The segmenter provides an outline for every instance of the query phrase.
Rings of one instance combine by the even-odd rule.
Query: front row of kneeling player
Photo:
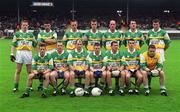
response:
[[[28,97],[32,87],[32,81],[35,77],[43,79],[42,97],[47,97],[47,89],[49,84],[53,85],[54,90],[53,94],[55,97],[59,93],[58,89],[57,80],[59,78],[64,78],[64,82],[63,86],[60,91],[62,95],[66,93],[66,88],[69,84],[70,92],[70,96],[75,96],[75,78],[85,78],[84,89],[84,95],[89,97],[90,93],[90,88],[93,88],[95,85],[95,78],[101,78],[100,83],[100,87],[103,91],[103,88],[108,87],[108,91],[109,95],[114,95],[114,91],[112,87],[112,77],[118,77],[119,84],[118,91],[120,95],[125,95],[125,88],[127,88],[129,95],[134,93],[139,94],[139,90],[141,83],[144,83],[144,94],[148,96],[150,92],[149,88],[148,79],[148,75],[155,75],[160,77],[160,89],[161,95],[167,96],[167,94],[164,82],[164,73],[162,69],[163,68],[163,64],[160,57],[160,54],[156,53],[156,49],[154,45],[150,45],[147,52],[145,52],[142,54],[134,48],[136,42],[132,39],[128,41],[128,49],[125,51],[119,51],[119,47],[117,42],[114,40],[111,44],[112,50],[105,52],[101,51],[101,46],[99,43],[95,43],[93,52],[89,53],[83,48],[83,44],[81,40],[77,40],[76,45],[76,49],[68,53],[64,48],[63,42],[59,41],[57,44],[57,49],[51,54],[46,53],[46,48],[44,44],[40,45],[39,48],[40,51],[38,55],[35,56],[32,62],[32,66],[33,70],[31,74],[30,73],[28,77],[26,91],[21,98]],[[135,77],[135,89],[131,88],[131,77]]]

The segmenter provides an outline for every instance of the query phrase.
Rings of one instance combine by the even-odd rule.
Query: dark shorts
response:
[[[57,74],[58,72],[58,78],[64,78],[64,71],[60,72],[58,70]]]
[[[129,70],[128,71],[131,75],[132,76],[136,76],[136,74],[137,70],[133,71]]]
[[[94,77],[101,77],[102,75],[102,71],[94,71],[93,73]]]
[[[36,79],[44,79],[44,74],[42,73],[38,73],[36,74],[35,74],[33,78]]]
[[[74,73],[76,74],[74,75],[81,76],[85,75],[85,71],[84,70],[82,71],[75,70]]]

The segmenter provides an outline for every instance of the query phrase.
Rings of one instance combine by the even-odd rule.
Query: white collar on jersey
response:
[[[162,29],[160,28],[157,30],[159,31],[155,31],[153,27],[152,31],[154,32],[158,32]]]
[[[75,33],[79,32],[78,28],[76,31],[77,32],[73,32],[71,28],[70,31],[70,32]]]
[[[29,31],[28,30],[25,32],[24,32],[21,30],[19,30],[19,32],[24,33],[28,33]]]
[[[111,54],[113,54],[114,55],[113,51],[111,49]],[[117,52],[114,54],[118,54],[118,49]]]
[[[48,53],[46,51],[45,54],[43,57],[40,56],[40,52],[39,51],[38,56],[41,57],[42,58],[46,56]]]
[[[76,52],[79,54],[83,52],[83,48],[82,47],[81,52],[78,52],[76,48],[75,51]]]
[[[136,28],[135,32],[132,32],[131,28],[130,30],[129,28],[129,32],[133,33],[137,33],[138,30]]]
[[[108,29],[108,32],[112,33],[110,29]],[[113,34],[116,32],[117,32],[116,28]]]
[[[60,55],[64,53],[64,50],[62,50],[61,54],[58,53],[58,49],[56,49],[57,54]]]
[[[49,33],[45,31],[47,30],[45,30],[43,31],[46,33]],[[52,32],[51,28],[49,32]]]
[[[132,53],[129,49],[128,47],[128,52],[132,54],[137,50],[135,48]]]
[[[96,55],[94,50],[93,56],[94,55],[98,57],[100,54],[101,56],[101,52],[100,50],[99,55]]]
[[[90,32],[94,34],[96,34],[98,32],[97,28],[95,33],[91,30],[93,29],[90,29]]]

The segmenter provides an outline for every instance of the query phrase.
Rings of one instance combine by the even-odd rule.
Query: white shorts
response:
[[[31,64],[32,62],[32,51],[22,50],[17,50],[16,55],[16,63],[27,64]]]
[[[155,69],[153,70],[151,70],[152,76],[156,77],[159,76],[159,71]]]
[[[159,53],[160,53],[160,57],[162,62],[165,62],[165,56],[164,49],[156,49],[156,52]]]
[[[51,54],[56,50],[54,49],[46,51],[46,53]]]
[[[119,76],[120,75],[120,71],[119,70],[115,70],[113,71],[112,72],[112,76]]]

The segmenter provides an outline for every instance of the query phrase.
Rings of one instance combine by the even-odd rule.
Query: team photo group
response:
[[[122,31],[116,28],[116,20],[109,20],[109,29],[103,33],[97,28],[98,22],[95,18],[90,21],[91,30],[82,33],[78,28],[78,22],[75,20],[70,21],[70,28],[66,30],[63,38],[59,39],[56,32],[51,29],[51,21],[44,21],[43,26],[45,28],[40,31],[37,37],[31,32],[28,29],[29,24],[27,20],[21,20],[21,29],[15,32],[12,43],[10,58],[12,62],[16,62],[16,67],[13,92],[17,92],[19,87],[20,74],[24,75],[26,74],[21,74],[23,63],[26,67],[27,77],[27,84],[23,86],[25,90],[21,97],[22,98],[29,97],[31,92],[33,92],[33,79],[37,80],[39,84],[38,89],[42,93],[41,97],[45,98],[52,95],[54,96],[68,94],[72,97],[79,96],[99,96],[105,94],[112,96],[119,94],[121,97],[127,94],[134,95],[144,94],[146,96],[150,96],[151,84],[151,77],[159,77],[160,95],[168,96],[168,94],[165,85],[165,74],[163,70],[163,64],[165,61],[165,52],[168,48],[171,42],[168,33],[160,27],[160,20],[156,19],[152,20],[152,28],[145,34],[138,30],[136,20],[131,20],[129,23],[129,29]],[[140,52],[142,46],[147,46],[145,52]]]

